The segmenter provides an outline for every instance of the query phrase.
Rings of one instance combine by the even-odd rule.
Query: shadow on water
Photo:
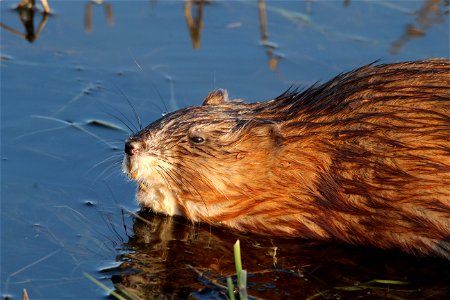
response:
[[[274,239],[231,232],[225,229],[190,223],[181,218],[171,218],[144,212],[135,215],[129,212],[137,209],[133,194],[134,186],[121,176],[120,164],[127,127],[133,131],[134,116],[126,97],[131,101],[145,123],[149,123],[168,111],[191,105],[198,105],[209,90],[220,87],[227,88],[234,97],[263,100],[276,96],[291,85],[307,85],[381,58],[387,62],[448,56],[448,29],[449,1],[262,1],[135,1],[132,6],[126,1],[48,1],[25,1],[1,1],[1,219],[1,297],[18,299],[25,287],[31,299],[104,299],[109,294],[84,277],[83,273],[91,274],[102,283],[119,291],[143,298],[225,298],[225,277],[235,273],[232,246],[238,238],[241,242],[243,263],[249,274],[248,283],[250,296],[271,299],[281,298],[302,299],[449,299],[450,263],[437,259],[417,258],[393,251],[389,252],[338,244],[325,244],[312,241]]]

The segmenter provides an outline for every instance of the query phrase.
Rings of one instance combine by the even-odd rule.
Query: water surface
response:
[[[135,186],[121,174],[120,165],[124,139],[138,122],[128,101],[132,102],[144,125],[160,117],[163,113],[190,105],[198,105],[210,90],[221,87],[228,89],[230,97],[253,101],[271,99],[292,85],[305,86],[374,61],[391,62],[449,56],[449,40],[448,1],[268,1],[260,11],[256,1],[215,1],[202,5],[178,1],[105,1],[100,5],[86,1],[50,1],[54,13],[47,17],[36,10],[27,34],[13,1],[2,1],[1,7],[1,293],[3,297],[20,298],[25,287],[31,299],[103,299],[107,293],[85,277],[85,272],[108,286],[143,297],[207,298],[224,297],[224,277],[233,274],[232,246],[237,237],[242,241],[244,267],[249,271],[249,294],[264,298],[304,298],[327,299],[344,298],[446,299],[450,297],[448,262],[437,259],[421,259],[394,252],[293,240],[273,240],[187,223],[181,218],[169,218],[142,213],[147,223],[136,217]],[[406,283],[395,286],[394,281]]]

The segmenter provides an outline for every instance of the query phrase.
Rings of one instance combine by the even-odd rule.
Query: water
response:
[[[448,2],[422,1],[291,1],[266,3],[267,27],[264,33],[256,1],[232,2],[216,1],[200,6],[175,1],[105,2],[101,5],[86,1],[51,1],[52,15],[47,18],[37,11],[34,15],[34,33],[22,36],[10,31],[26,32],[12,1],[2,1],[1,9],[1,295],[19,299],[25,287],[31,299],[103,299],[107,293],[87,278],[85,272],[111,288],[150,298],[165,296],[200,298],[224,297],[225,276],[235,274],[231,247],[237,238],[241,239],[244,266],[249,272],[249,294],[265,298],[378,298],[382,297],[446,299],[450,296],[448,262],[437,259],[421,259],[394,252],[294,240],[274,240],[240,234],[207,226],[193,226],[182,219],[144,214],[147,223],[136,217],[137,205],[134,199],[134,185],[121,174],[120,165],[124,140],[127,136],[127,126],[133,129],[138,123],[126,98],[130,101],[146,124],[175,109],[190,105],[198,105],[212,88],[227,88],[231,98],[242,98],[250,101],[271,99],[292,85],[304,86],[376,60],[390,62],[449,56]]]

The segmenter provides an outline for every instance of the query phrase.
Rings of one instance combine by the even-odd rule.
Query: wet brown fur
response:
[[[210,94],[202,106],[186,108],[167,115],[130,138],[128,142],[139,142],[145,153],[154,157],[166,167],[154,167],[176,199],[177,207],[181,214],[192,220],[227,226],[240,230],[270,235],[345,241],[349,243],[375,246],[381,248],[399,248],[409,253],[438,255],[450,259],[450,61],[445,59],[365,66],[303,91],[290,90],[273,100],[249,104],[241,101],[227,101],[225,91],[217,91]],[[151,184],[144,175],[136,179],[144,184]],[[190,139],[198,135],[205,140],[199,144]],[[138,198],[146,193],[145,188],[138,191]],[[134,158],[127,155],[128,162]]]

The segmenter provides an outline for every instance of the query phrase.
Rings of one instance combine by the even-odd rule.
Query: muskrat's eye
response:
[[[199,145],[205,143],[205,139],[203,131],[201,127],[197,126],[192,126],[194,127],[189,128],[187,135],[190,143],[194,145]]]
[[[194,136],[190,137],[190,139],[193,143],[198,144],[200,144],[204,142],[204,138],[203,138],[199,136]]]

